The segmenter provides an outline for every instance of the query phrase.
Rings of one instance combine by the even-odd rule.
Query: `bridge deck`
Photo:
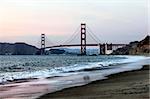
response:
[[[71,45],[67,44],[69,45],[57,45],[53,46],[45,47],[45,49],[51,48],[64,47],[77,47],[82,45],[80,44],[69,44]],[[86,46],[98,46],[103,44],[86,44]],[[112,44],[112,46],[124,46],[128,44],[126,44]]]

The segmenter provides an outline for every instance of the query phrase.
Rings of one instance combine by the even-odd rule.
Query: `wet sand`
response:
[[[53,93],[50,93],[40,97],[39,99],[149,99],[149,84],[150,86],[149,79],[149,65],[145,65],[141,70],[130,71],[117,74],[114,74],[110,76],[108,76],[109,78],[104,80],[92,82],[91,84],[86,85],[78,87],[71,88],[65,89],[64,90]]]

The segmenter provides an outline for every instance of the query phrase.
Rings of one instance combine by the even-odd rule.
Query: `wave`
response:
[[[40,78],[53,77],[58,77],[74,75],[79,73],[80,72],[87,72],[100,70],[104,70],[109,69],[110,74],[111,73],[114,72],[118,72],[114,69],[117,68],[122,64],[130,63],[138,61],[144,59],[148,58],[147,57],[139,56],[116,56],[119,57],[125,57],[125,59],[109,60],[108,62],[107,60],[102,62],[97,62],[82,64],[77,64],[69,66],[63,67],[56,67],[52,69],[47,69],[31,72],[33,71],[27,72],[29,71],[23,72],[12,72],[14,73],[10,72],[2,73],[0,76],[0,82],[4,82],[11,81],[18,79],[36,78]],[[119,68],[122,69],[118,71],[123,71],[123,68]]]
[[[89,63],[81,65],[82,64],[76,64],[72,66],[64,67],[60,67],[52,69],[51,70],[51,71],[57,73],[57,72],[61,73],[59,72],[63,73],[61,72],[65,73],[72,72],[84,71],[88,70],[86,71],[95,70],[107,69],[114,68],[113,66],[116,66],[122,64],[130,63],[138,61],[144,59],[146,59],[146,57],[140,56],[119,56],[122,57],[126,57],[125,59],[119,60],[104,61],[102,62]]]

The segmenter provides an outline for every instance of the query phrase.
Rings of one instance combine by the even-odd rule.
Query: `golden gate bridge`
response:
[[[109,54],[113,51],[113,47],[118,48],[126,46],[126,44],[115,44],[111,43],[109,44],[105,43],[101,43],[99,39],[92,31],[88,28],[87,28],[86,24],[87,23],[81,23],[80,28],[80,44],[64,44],[64,43],[62,44],[47,46],[46,45],[46,36],[43,32],[41,35],[41,47],[40,51],[41,55],[44,55],[45,54],[45,50],[48,49],[54,48],[69,47],[80,47],[80,53],[81,55],[85,55],[87,54],[86,50],[88,46],[98,46],[99,48],[99,54],[103,55],[108,54]],[[89,32],[88,32],[91,37],[95,42],[96,40],[96,43],[92,44],[94,43],[87,43],[87,29],[89,29],[91,31]],[[73,34],[72,38],[70,39],[69,37],[69,40],[67,40],[64,42],[67,43],[67,41],[71,41],[70,42],[76,37],[73,37],[78,35],[79,34],[77,32],[74,33],[77,33],[77,34]]]

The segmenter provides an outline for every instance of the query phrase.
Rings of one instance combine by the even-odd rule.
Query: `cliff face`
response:
[[[134,55],[145,54],[149,54],[150,50],[150,36],[146,36],[145,39],[144,39],[140,41],[136,41],[132,42],[126,46],[122,48],[120,48],[112,52],[114,53],[111,54],[116,55]]]
[[[142,54],[149,53],[150,51],[150,36],[147,36],[145,39],[140,41],[135,49],[135,51],[133,51],[133,53],[138,54]]]
[[[7,43],[0,43],[0,55],[35,55],[39,49],[34,46],[29,45],[24,43],[13,43],[15,44]]]

